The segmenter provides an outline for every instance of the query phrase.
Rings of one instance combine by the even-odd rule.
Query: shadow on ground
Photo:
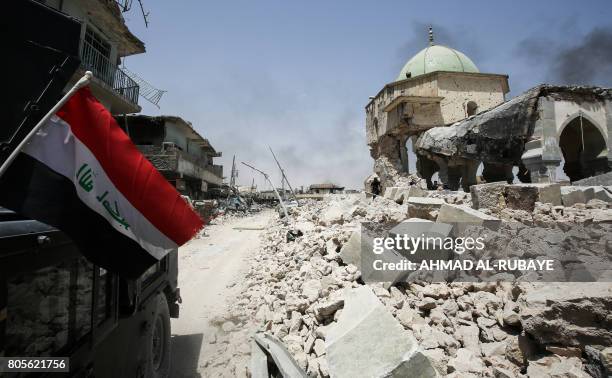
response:
[[[198,370],[199,359],[203,340],[203,334],[192,334],[190,335],[173,335],[171,338],[171,356],[172,360],[170,376],[174,378],[199,378],[201,376]]]

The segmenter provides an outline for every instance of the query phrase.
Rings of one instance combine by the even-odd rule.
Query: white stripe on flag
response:
[[[78,196],[83,203],[102,216],[119,232],[137,242],[154,257],[159,259],[176,247],[175,243],[160,231],[130,203],[114,185],[90,150],[73,134],[68,123],[54,115],[47,124],[35,135],[27,146],[22,151],[73,182]]]

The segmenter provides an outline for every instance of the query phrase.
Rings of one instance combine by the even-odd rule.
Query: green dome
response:
[[[474,73],[478,73],[479,71],[475,64],[464,54],[458,51],[448,47],[439,45],[432,45],[422,50],[413,57],[405,64],[397,78],[396,81],[403,80],[408,78],[408,72],[412,78],[417,76],[436,71],[469,72]]]

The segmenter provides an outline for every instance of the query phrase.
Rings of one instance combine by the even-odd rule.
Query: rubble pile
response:
[[[221,340],[241,338],[241,345],[248,345],[249,332],[265,331],[280,339],[301,368],[313,377],[395,376],[446,377],[604,377],[612,374],[612,283],[533,283],[520,281],[429,283],[421,281],[365,284],[359,268],[360,222],[374,222],[388,228],[416,215],[424,219],[463,217],[489,222],[515,221],[543,228],[575,223],[612,223],[612,207],[610,202],[595,198],[563,207],[559,188],[548,188],[539,184],[519,185],[475,186],[472,193],[422,190],[406,197],[397,193],[411,188],[398,188],[395,193],[372,199],[363,194],[328,196],[324,201],[303,203],[292,210],[292,221],[286,225],[279,220],[269,226],[263,237],[263,248],[254,255],[249,273],[244,277],[244,290],[231,308],[232,318],[220,320]],[[245,375],[246,351],[233,351],[226,346],[208,366],[225,366],[233,364],[232,374]],[[288,230],[301,230],[301,236],[287,238]]]

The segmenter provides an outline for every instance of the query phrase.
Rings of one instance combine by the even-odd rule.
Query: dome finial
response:
[[[429,45],[432,46],[434,45],[434,41],[433,28],[431,24],[429,27]]]

